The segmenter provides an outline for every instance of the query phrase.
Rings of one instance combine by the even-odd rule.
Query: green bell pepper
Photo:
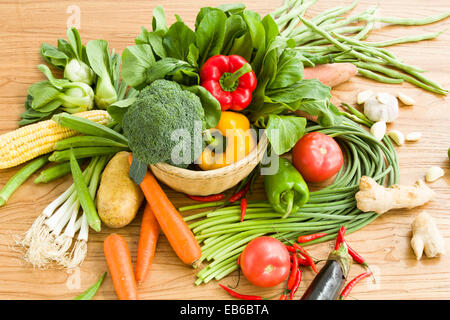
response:
[[[309,200],[309,190],[307,185],[303,178],[296,168],[291,163],[289,160],[279,157],[279,167],[277,173],[270,175],[264,175],[264,184],[266,193],[268,200],[275,211],[284,214],[282,218],[286,218],[292,212],[296,212]]]

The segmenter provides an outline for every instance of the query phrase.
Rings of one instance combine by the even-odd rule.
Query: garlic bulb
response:
[[[377,93],[366,100],[364,104],[364,113],[370,120],[375,122],[382,121],[387,123],[392,122],[397,118],[398,114],[398,101],[396,97],[388,93]]]

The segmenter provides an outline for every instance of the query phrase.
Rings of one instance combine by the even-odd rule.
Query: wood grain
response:
[[[410,224],[418,212],[425,209],[435,218],[449,248],[450,234],[450,162],[447,157],[450,123],[449,99],[429,93],[409,85],[385,85],[357,77],[333,90],[333,100],[355,104],[356,92],[366,89],[396,93],[400,90],[417,100],[416,106],[401,108],[399,119],[388,127],[405,132],[422,131],[423,137],[419,142],[407,144],[397,149],[400,163],[400,182],[406,184],[424,176],[425,170],[433,164],[444,168],[446,176],[429,185],[438,193],[436,199],[423,207],[409,211],[399,210],[385,214],[368,226],[348,237],[349,243],[366,258],[379,281],[374,285],[369,278],[354,289],[352,296],[359,299],[450,299],[450,258],[416,260],[410,247]],[[81,34],[83,41],[100,38],[109,40],[110,46],[120,51],[132,43],[142,26],[151,26],[151,12],[156,5],[163,4],[170,24],[174,21],[174,13],[178,14],[192,27],[198,9],[203,6],[216,6],[223,1],[200,0],[190,3],[178,0],[164,1],[147,0],[111,1],[5,1],[0,2],[0,134],[16,128],[29,85],[43,78],[36,67],[40,62],[39,49],[42,42],[55,43],[58,37],[65,38],[66,22],[69,15],[66,11],[69,6],[76,5],[81,9]],[[71,272],[56,269],[36,270],[24,263],[19,252],[14,250],[14,236],[25,232],[46,205],[64,191],[71,182],[68,178],[43,186],[32,185],[33,177],[13,195],[7,205],[0,209],[0,299],[71,299],[91,285],[107,269],[102,250],[102,241],[111,232],[117,232],[127,239],[133,258],[136,253],[141,214],[126,228],[115,230],[104,227],[101,233],[90,233],[87,259],[80,268]],[[216,280],[197,288],[193,283],[195,279],[194,272],[179,261],[163,236],[161,236],[149,279],[138,291],[143,299],[226,299],[230,298],[217,285]],[[445,32],[436,40],[390,47],[392,51],[406,62],[426,69],[427,76],[450,88],[450,32]],[[376,3],[380,6],[382,16],[422,17],[450,10],[450,3],[446,0],[378,0],[362,0],[356,8],[358,12]],[[435,24],[421,27],[384,27],[373,31],[368,40],[374,41],[450,28],[450,19]],[[262,0],[247,0],[247,7],[264,15],[279,6],[280,1]],[[239,287],[240,292],[270,296],[281,291],[281,287],[262,290],[251,285],[242,277]],[[116,299],[111,280],[108,276],[95,299]],[[340,0],[321,0],[310,10],[309,16],[330,7],[344,5]],[[313,246],[309,249],[315,257],[326,257],[332,246],[330,242]],[[190,204],[191,200],[166,188],[169,196],[176,206]],[[301,295],[315,275],[307,269],[297,297]],[[0,185],[4,184],[18,169],[0,171]],[[263,198],[265,193],[260,179],[254,197]],[[236,284],[238,274],[233,274],[220,283]],[[353,265],[350,276],[354,276],[363,271],[361,267]]]

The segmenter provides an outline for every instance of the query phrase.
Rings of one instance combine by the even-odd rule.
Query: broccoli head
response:
[[[137,99],[128,109],[123,118],[123,126],[124,134],[129,141],[129,146],[133,153],[140,161],[150,164],[165,162],[181,167],[186,167],[195,160],[204,148],[204,144],[201,133],[205,128],[205,117],[202,105],[198,96],[182,88],[178,83],[166,80],[156,80],[140,92]]]

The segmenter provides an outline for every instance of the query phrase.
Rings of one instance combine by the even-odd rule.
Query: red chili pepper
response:
[[[255,89],[257,84],[257,78],[250,65],[245,59],[237,55],[224,56],[226,55],[217,55],[208,59],[201,68],[200,73],[201,85],[209,91],[219,102],[221,106],[221,110],[224,111],[229,109],[237,111],[245,109],[250,103],[252,99],[252,93]]]
[[[189,198],[196,201],[203,202],[213,202],[222,200],[226,197],[225,196],[224,194],[214,194],[216,195],[205,196],[201,196],[185,195]]]
[[[290,295],[290,300],[292,300],[300,285],[302,277],[302,273],[299,267],[297,267],[297,274],[295,282],[291,290]]]
[[[299,264],[303,266],[311,266],[310,262],[307,259],[300,257],[297,255],[298,265]],[[286,245],[286,249],[291,253],[297,253],[297,249],[294,248],[294,246],[290,246]]]
[[[286,294],[282,294],[279,299],[280,300],[287,300],[287,295]]]
[[[296,251],[296,250],[293,246],[285,245],[285,246],[288,251],[288,252],[295,253]]]
[[[292,289],[295,284],[299,268],[298,267],[298,263],[297,254],[293,254],[292,257],[291,269],[291,273],[288,280],[287,287],[288,290],[292,290]]]
[[[329,233],[318,233],[314,234],[307,235],[301,236],[299,236],[297,240],[298,243],[305,243],[322,237],[327,235]]]
[[[241,255],[239,255],[237,259],[237,265],[241,265],[240,264]]]
[[[336,240],[335,246],[335,250],[337,250],[341,244],[343,241],[344,243],[344,236],[346,231],[346,227],[345,226],[341,226],[343,227],[339,228],[338,234]]]
[[[313,259],[312,258],[305,249],[296,243],[293,244],[293,245],[296,249],[300,251],[300,252],[306,259],[309,263],[315,273],[318,273],[318,270],[316,265]]]
[[[236,193],[231,197],[230,196],[229,202],[232,203],[237,201],[244,197],[248,191],[250,187],[250,183],[247,183],[243,189]]]
[[[359,275],[350,281],[341,293],[340,296],[340,300],[344,300],[349,294],[355,285],[363,279],[370,276],[373,273],[369,272],[366,272]]]
[[[247,202],[246,198],[242,198],[240,204],[241,214],[241,218],[240,222],[243,222],[246,212],[247,208]]]
[[[263,298],[261,296],[247,295],[240,294],[225,286],[221,284],[218,285],[221,287],[226,291],[232,296],[239,299],[246,300],[262,300]]]
[[[301,257],[298,257],[298,264],[304,266],[311,266],[310,262],[306,259]]]
[[[354,261],[367,267],[368,267],[368,265],[365,261],[363,257],[358,254],[354,249],[349,246],[347,242],[346,242],[348,249],[348,251],[350,255],[354,260]]]

